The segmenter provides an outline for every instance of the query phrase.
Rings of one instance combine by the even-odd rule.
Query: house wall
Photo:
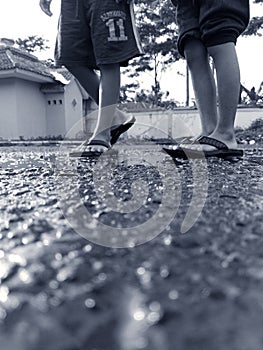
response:
[[[84,126],[83,109],[83,98],[79,88],[75,80],[73,78],[70,83],[65,86],[65,125],[66,133],[72,138],[76,137],[78,134],[83,133]]]
[[[17,135],[15,135],[15,139],[21,136],[27,139],[28,138],[42,136],[46,136],[46,130],[47,126],[46,121],[46,115],[45,100],[44,96],[40,90],[40,83],[30,81],[21,79],[16,79],[15,83],[15,87],[16,97],[14,102],[16,103],[17,123]]]
[[[171,137],[172,116],[165,112],[161,111],[152,112],[148,112],[131,113],[136,118],[136,122],[134,126],[130,130],[128,134],[133,137],[150,138],[167,138],[169,132]]]
[[[65,103],[64,94],[63,92],[59,92],[57,93],[49,93],[45,94],[46,119],[47,121],[47,133],[46,131],[47,136],[57,136],[62,135],[63,137],[66,131],[65,122]]]
[[[0,81],[0,137],[4,139],[18,139],[22,137],[26,139],[40,137],[65,135],[74,125],[75,127],[71,136],[74,137],[83,131],[84,122],[83,121],[83,101],[81,93],[78,86],[74,80],[65,86],[65,92],[49,93],[44,94],[40,89],[40,83],[22,79],[12,78],[2,79]]]
[[[201,132],[201,125],[198,111],[190,109],[179,109],[174,111],[154,112],[149,112],[129,113],[137,118],[134,126],[128,131],[128,135],[132,137],[151,138],[167,138],[168,136],[172,138],[178,138],[197,135]],[[251,123],[257,119],[263,119],[263,109],[259,108],[238,108],[235,123],[235,127],[248,128]]]
[[[17,137],[18,133],[17,116],[16,109],[16,105],[15,101],[16,101],[15,79],[8,78],[6,79],[1,79],[0,82],[0,138],[7,139],[12,139]]]

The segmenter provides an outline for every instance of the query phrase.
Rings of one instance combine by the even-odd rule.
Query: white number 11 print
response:
[[[109,19],[106,23],[106,25],[109,29],[109,34],[108,41],[127,41],[128,39],[128,38],[125,34],[124,23],[123,19],[119,19],[116,21],[113,19]],[[119,29],[119,36],[116,35],[116,24]]]

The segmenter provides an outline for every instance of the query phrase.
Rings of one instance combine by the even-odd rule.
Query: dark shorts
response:
[[[142,54],[142,50],[139,37],[134,22],[133,6],[125,3],[117,4],[115,0],[62,0],[61,5],[61,13],[59,21],[59,27],[55,52],[55,60],[57,65],[64,65],[68,66],[79,65],[85,65],[93,68],[97,68],[101,65],[108,64],[114,64],[127,65],[128,61],[133,58]]]
[[[171,0],[177,7],[177,21],[179,29],[178,48],[180,54],[184,57],[184,46],[185,42],[188,38],[195,37],[201,40],[206,47],[232,42],[236,43],[238,37],[245,29],[249,21],[249,0]]]

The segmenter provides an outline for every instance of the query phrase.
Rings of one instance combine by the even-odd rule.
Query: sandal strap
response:
[[[91,141],[85,145],[88,146],[102,146],[107,148],[108,150],[110,147],[110,146],[107,142],[100,140],[93,140]]]
[[[211,137],[203,136],[197,140],[199,144],[201,144],[210,145],[215,147],[219,150],[228,150],[228,146],[224,143]]]

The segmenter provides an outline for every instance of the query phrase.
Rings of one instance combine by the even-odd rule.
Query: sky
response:
[[[41,58],[49,58],[53,57],[53,53],[57,29],[60,6],[60,0],[53,0],[51,6],[53,14],[51,18],[45,15],[41,10],[39,6],[39,0],[1,0],[0,7],[0,37],[4,37],[16,39],[17,37],[23,38],[29,35],[37,35],[41,36],[49,41],[50,50],[44,53]],[[263,80],[263,36],[261,37],[240,37],[237,44],[237,51],[239,59],[241,71],[241,83],[248,88],[256,87],[256,90]],[[161,82],[162,89],[170,91],[170,96],[176,100],[182,102],[185,100],[185,79],[183,76],[185,72],[185,62],[181,60],[175,63],[171,69],[164,73]],[[263,16],[263,4],[253,4],[253,0],[250,0],[251,6],[251,16]],[[148,87],[152,78],[149,76],[141,78],[139,82],[143,88]],[[146,80],[148,86],[144,85]],[[193,94],[191,90],[191,98]]]

